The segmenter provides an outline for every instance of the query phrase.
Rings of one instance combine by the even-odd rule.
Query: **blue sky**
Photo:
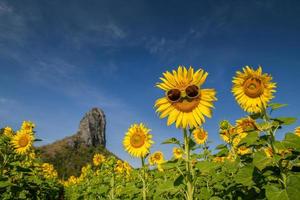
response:
[[[76,132],[80,119],[91,107],[100,107],[105,111],[107,118],[107,148],[137,166],[137,161],[131,159],[121,147],[123,136],[130,124],[136,122],[144,122],[151,128],[155,142],[153,150],[162,149],[169,158],[171,150],[170,146],[159,144],[168,137],[181,137],[181,132],[173,127],[166,127],[166,120],[160,120],[155,113],[153,106],[156,99],[164,94],[154,86],[164,70],[171,70],[180,65],[193,66],[210,72],[205,87],[216,89],[218,98],[213,116],[204,126],[209,132],[209,138],[216,144],[220,142],[217,130],[218,122],[223,119],[234,120],[245,115],[235,102],[231,92],[231,80],[236,71],[247,65],[257,66],[262,65],[265,72],[271,73],[278,84],[278,91],[273,102],[288,103],[290,106],[275,114],[299,117],[300,109],[300,95],[299,91],[300,79],[300,3],[296,1],[147,1],[140,0],[121,1],[57,1],[20,0],[10,1],[0,0],[0,126],[10,125],[17,129],[23,120],[31,120],[36,123],[37,136],[43,140],[42,144],[49,143]],[[296,125],[287,130],[293,130]]]

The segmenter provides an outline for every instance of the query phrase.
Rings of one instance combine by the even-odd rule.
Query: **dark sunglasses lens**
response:
[[[190,85],[192,86],[188,86],[186,89],[186,92],[187,96],[193,98],[198,96],[199,92],[199,88],[195,85]]]
[[[180,90],[176,89],[171,89],[173,90],[169,90],[167,93],[167,96],[170,101],[178,101],[180,98],[181,93]]]

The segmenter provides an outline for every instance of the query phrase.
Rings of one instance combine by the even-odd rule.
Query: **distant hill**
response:
[[[51,144],[50,144],[36,148],[40,153],[41,157],[44,162],[48,162],[53,164],[57,171],[60,178],[66,179],[72,175],[79,176],[82,166],[92,162],[92,158],[95,153],[101,153],[106,156],[113,156],[118,157],[106,149],[106,136],[105,130],[106,122],[104,112],[98,108],[94,108],[87,112],[83,118],[80,122],[79,129],[77,133],[73,135],[57,141]]]

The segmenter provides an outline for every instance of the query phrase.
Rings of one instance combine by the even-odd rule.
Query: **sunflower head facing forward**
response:
[[[197,144],[204,144],[206,142],[208,135],[208,133],[202,128],[198,128],[194,130],[193,133],[194,139]]]
[[[33,135],[28,133],[21,130],[22,131],[18,131],[12,138],[11,143],[14,148],[16,153],[19,154],[25,154],[29,151],[32,146],[34,139]]]
[[[216,93],[214,89],[202,89],[201,87],[204,83],[208,75],[208,73],[201,69],[200,69],[195,72],[193,68],[191,67],[187,69],[187,68],[183,66],[179,66],[177,70],[173,70],[172,72],[166,71],[163,75],[164,77],[160,78],[162,82],[156,84],[157,87],[165,91],[165,96],[157,100],[155,104],[156,110],[160,114],[160,118],[168,117],[167,124],[168,125],[175,123],[177,128],[184,128],[189,127],[191,128],[200,126],[205,121],[205,117],[211,117],[212,113],[213,103],[216,99],[215,95]]]
[[[124,147],[126,151],[130,154],[135,157],[145,157],[149,152],[149,150],[153,143],[152,139],[151,141],[152,136],[150,133],[151,130],[146,127],[143,123],[139,123],[141,124],[134,124],[130,127],[125,135],[123,142]]]
[[[150,165],[161,164],[164,162],[164,156],[162,152],[161,151],[157,151],[153,153],[149,158],[149,163]]]
[[[253,113],[261,113],[265,108],[266,110],[267,105],[272,98],[274,98],[273,93],[275,92],[276,84],[272,82],[272,77],[268,74],[262,74],[262,68],[260,67],[256,70],[248,66],[243,68],[243,72],[237,71],[236,75],[233,79],[233,84],[232,91],[238,103],[246,112]]]

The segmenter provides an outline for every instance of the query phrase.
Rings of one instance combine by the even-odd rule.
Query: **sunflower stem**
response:
[[[113,199],[111,200],[115,199],[114,195],[115,191],[115,175],[113,172],[113,175],[111,179],[111,188],[110,195],[110,199]]]
[[[190,144],[189,146],[190,140],[190,134],[188,137],[186,128],[184,128],[183,131],[184,139],[184,143],[186,158],[186,185],[187,183],[186,198],[188,200],[193,200],[194,187],[193,184],[191,171],[190,160]]]
[[[142,166],[142,171],[143,175],[142,176],[143,190],[142,189],[143,196],[143,200],[146,200],[147,198],[146,183],[146,177],[145,162],[145,158],[143,157],[141,158]]]
[[[275,158],[274,160],[274,156],[276,153],[276,149],[274,144],[276,140],[275,138],[275,134],[279,126],[278,126],[274,129],[274,131],[272,127],[271,130],[268,131],[269,137],[269,141],[273,154],[273,159],[275,162],[277,167],[279,168],[280,172],[280,176],[279,180],[283,189],[287,188],[286,187],[286,176],[282,167],[278,162]],[[269,117],[265,108],[263,113],[264,115],[264,121],[270,123],[271,123],[270,116]]]

